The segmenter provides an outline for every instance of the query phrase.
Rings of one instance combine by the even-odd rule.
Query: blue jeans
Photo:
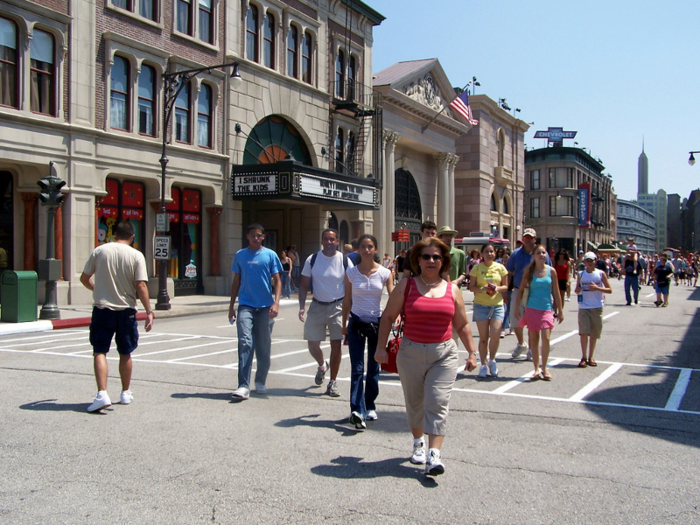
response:
[[[282,297],[291,298],[291,286],[290,284],[291,278],[287,272],[280,272],[282,288],[282,294],[281,292]]]
[[[630,304],[632,301],[631,297],[630,288],[631,288],[634,294],[634,301],[635,305],[638,301],[639,289],[639,284],[638,275],[625,275],[624,287],[625,291],[625,295],[627,304]]]
[[[378,322],[373,328],[371,324],[364,323],[355,315],[351,313],[348,326],[349,354],[351,365],[351,390],[350,397],[351,411],[357,411],[365,418],[368,410],[376,410],[375,402],[379,392],[379,373],[380,367],[374,358],[378,340]],[[364,365],[364,357],[365,341],[367,345],[367,362],[366,385],[363,385]]]
[[[239,305],[237,317],[238,349],[239,364],[238,371],[238,387],[244,387],[249,388],[253,357],[253,352],[257,361],[257,367],[255,381],[264,385],[270,368],[271,336],[274,320],[269,318],[269,307],[261,308],[256,308],[245,305]]]
[[[510,312],[512,291],[506,292],[508,299],[507,301],[504,301],[505,310],[504,313],[504,318],[502,328],[504,330],[510,329]]]

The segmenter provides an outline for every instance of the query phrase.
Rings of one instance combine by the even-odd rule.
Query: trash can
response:
[[[2,299],[0,321],[5,322],[28,322],[37,320],[38,296],[38,280],[37,273],[33,271],[11,271],[7,270],[2,274],[1,289]]]

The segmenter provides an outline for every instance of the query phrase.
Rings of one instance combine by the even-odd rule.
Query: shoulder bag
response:
[[[381,370],[388,373],[398,373],[396,361],[402,337],[405,319],[405,315],[402,310],[398,327],[392,327],[392,338],[388,343],[386,349],[388,357],[387,363],[381,363]],[[404,302],[409,294],[413,282],[413,278],[410,278],[404,291]]]

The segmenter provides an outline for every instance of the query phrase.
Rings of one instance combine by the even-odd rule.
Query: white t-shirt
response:
[[[391,272],[383,266],[379,266],[376,271],[368,277],[362,274],[357,267],[349,268],[346,275],[352,286],[352,305],[351,312],[360,318],[363,322],[375,322],[381,315],[381,301],[382,291],[386,281],[390,278]]]
[[[344,285],[345,269],[343,263],[343,256],[341,252],[337,252],[331,257],[325,256],[322,251],[319,251],[312,269],[311,264],[312,255],[307,258],[301,274],[303,276],[312,277],[314,298],[322,302],[332,302],[344,298]],[[348,257],[348,270],[354,266],[351,260]]]
[[[601,287],[603,286],[603,270],[595,269],[590,274],[585,270],[579,273],[583,299],[579,304],[579,309],[585,309],[604,308],[604,293],[600,291],[588,291],[588,287],[591,283]]]
[[[117,242],[109,242],[94,249],[86,263],[83,272],[88,275],[93,275],[94,286],[93,297],[94,305],[100,308],[108,308],[112,310],[123,310],[129,308],[136,308],[136,281],[148,281],[145,259],[142,253],[129,245]]]

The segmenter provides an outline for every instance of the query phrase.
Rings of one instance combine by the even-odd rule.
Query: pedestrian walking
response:
[[[474,294],[474,306],[472,319],[477,325],[479,336],[479,355],[481,364],[478,377],[484,379],[489,373],[493,377],[498,377],[498,368],[496,362],[496,355],[499,349],[501,329],[505,314],[504,303],[502,294],[508,290],[508,272],[503,265],[495,261],[496,252],[492,243],[485,243],[481,249],[482,262],[471,270],[469,290]]]
[[[554,266],[557,276],[558,287],[561,297],[562,304],[564,303],[571,275],[570,257],[568,253],[565,249],[560,249],[556,254],[554,258]]]
[[[672,264],[668,262],[668,255],[663,251],[660,255],[660,260],[653,273],[654,282],[655,282],[656,299],[655,303],[656,307],[660,306],[664,307],[668,307],[670,284],[670,278],[674,273],[674,268]]]
[[[545,246],[539,245],[534,249],[534,260],[525,271],[516,297],[515,306],[516,317],[519,321],[519,327],[528,327],[529,345],[535,371],[529,380],[543,379],[547,381],[551,380],[551,374],[547,368],[547,363],[549,355],[551,331],[554,327],[554,321],[556,317],[559,323],[563,322],[564,316],[561,298],[558,288],[556,271],[546,263],[547,253]],[[522,300],[525,288],[529,293],[526,301]],[[541,341],[541,356],[542,360],[541,371],[539,366],[540,354],[540,339]],[[521,315],[521,302],[525,305],[525,314]]]
[[[636,258],[636,254],[632,252],[627,252],[623,262],[624,282],[624,287],[627,307],[631,305],[633,300],[635,305],[638,305],[639,287],[639,280],[640,276],[643,272],[643,267],[640,261]]]
[[[603,325],[604,294],[613,292],[607,276],[603,271],[595,267],[596,255],[592,252],[587,252],[584,257],[585,269],[577,273],[575,292],[578,297],[578,324],[582,357],[578,367],[583,368],[589,366],[596,367],[597,363],[594,358],[594,354],[597,342],[601,337]]]
[[[231,323],[237,322],[238,350],[238,387],[233,393],[233,400],[249,399],[253,354],[257,363],[255,378],[256,394],[263,395],[267,393],[266,381],[270,366],[271,337],[274,321],[278,314],[282,286],[280,276],[282,266],[276,253],[263,246],[266,231],[261,224],[253,223],[247,227],[248,247],[239,250],[235,255],[232,266],[233,278],[228,316]],[[235,308],[236,298],[240,304],[236,312]]]
[[[151,331],[155,316],[151,307],[146,283],[148,280],[145,259],[142,253],[131,246],[135,234],[134,225],[127,221],[122,221],[115,228],[116,241],[104,244],[94,249],[89,258],[80,277],[81,284],[93,292],[93,307],[90,328],[90,342],[93,348],[93,364],[98,391],[91,405],[87,408],[87,412],[97,412],[112,405],[107,390],[108,366],[106,357],[114,337],[119,355],[119,370],[122,388],[119,401],[123,406],[133,402],[133,394],[130,389],[133,365],[131,355],[138,345],[138,326],[136,318],[136,298],[140,300],[146,310],[145,332]]]
[[[300,256],[297,249],[296,245],[292,245],[287,248],[287,255],[290,259],[292,263],[291,284],[291,292],[298,292],[298,288],[300,283]]]
[[[291,260],[287,255],[286,249],[281,251],[280,256],[280,262],[282,266],[282,271],[280,272],[280,276],[282,284],[282,297],[287,299],[291,298]]]
[[[343,339],[342,328],[342,302],[345,292],[345,271],[354,266],[351,260],[337,250],[339,243],[339,235],[335,229],[327,229],[322,232],[321,240],[323,248],[306,259],[301,275],[301,281],[299,291],[299,320],[304,323],[304,338],[308,343],[309,351],[318,364],[315,380],[316,385],[322,385],[326,372],[331,371],[326,393],[332,397],[339,397],[340,393],[336,381],[342,358],[341,345]],[[326,337],[326,329],[329,333],[331,350],[329,362],[324,359],[321,343]],[[308,312],[306,312],[306,296],[311,286],[313,286],[313,297]]]
[[[425,464],[425,474],[433,476],[444,473],[445,468],[441,458],[441,450],[445,436],[449,402],[459,365],[457,346],[452,338],[453,325],[468,352],[467,370],[472,371],[476,366],[476,352],[461,293],[457,286],[444,280],[441,276],[450,269],[451,261],[448,247],[437,238],[426,238],[414,245],[411,250],[410,261],[413,272],[418,277],[403,279],[392,293],[381,317],[378,344],[375,358],[380,364],[387,361],[386,343],[393,323],[403,310],[405,317],[405,328],[397,358],[397,367],[403,390],[409,427],[413,436],[413,451],[411,462],[415,464]],[[424,433],[428,433],[429,450],[427,454]]]
[[[391,271],[375,261],[377,250],[377,240],[373,235],[365,234],[358,238],[361,260],[359,264],[347,270],[345,278],[345,293],[342,305],[342,334],[348,336],[351,371],[350,405],[351,411],[350,422],[357,429],[362,430],[366,428],[365,420],[372,421],[378,418],[375,401],[379,393],[379,365],[374,358],[377,346],[379,322],[381,315],[381,304],[382,292],[385,287],[390,295],[394,288]],[[365,345],[367,349],[367,364],[366,377],[363,384],[365,373]]]

